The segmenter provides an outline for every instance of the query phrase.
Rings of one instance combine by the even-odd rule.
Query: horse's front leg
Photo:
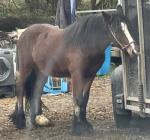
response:
[[[81,134],[83,132],[93,132],[93,128],[91,124],[87,121],[86,116],[86,109],[89,97],[89,93],[92,82],[93,82],[94,76],[86,78],[81,77],[83,76],[77,77],[78,76],[72,76],[73,93],[74,107],[74,112],[73,125],[72,129],[73,127],[73,134]],[[79,74],[77,75],[79,76]]]

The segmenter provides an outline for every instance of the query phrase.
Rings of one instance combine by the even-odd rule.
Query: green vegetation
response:
[[[59,0],[0,0],[0,25],[3,21],[2,18],[14,18],[22,21],[23,22],[27,22],[31,23],[38,22],[45,22],[53,24],[54,22],[56,10],[57,2]],[[117,0],[77,0],[77,9],[80,10],[98,9],[109,8],[115,8]],[[11,21],[9,20],[8,20],[9,22]]]
[[[52,3],[46,3],[46,0],[2,0],[0,3],[0,17],[13,17],[21,19],[38,20],[50,22],[53,18],[55,10],[52,7]]]

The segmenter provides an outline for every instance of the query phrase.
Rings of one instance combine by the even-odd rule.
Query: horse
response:
[[[90,89],[92,83],[95,77],[98,70],[102,65],[104,61],[105,54],[105,50],[110,43],[113,42],[113,45],[117,46],[131,56],[137,55],[136,44],[130,33],[128,26],[130,26],[128,20],[123,13],[122,7],[117,5],[116,11],[111,13],[103,12],[100,14],[90,15],[83,17],[64,29],[60,29],[52,25],[46,24],[35,24],[28,27],[21,35],[17,43],[17,55],[18,73],[19,77],[16,84],[17,101],[16,105],[15,116],[13,119],[18,128],[25,128],[25,117],[23,101],[23,97],[25,96],[29,102],[30,106],[31,118],[31,124],[36,127],[36,117],[42,114],[41,107],[41,102],[42,90],[45,83],[48,75],[56,77],[70,77],[72,82],[72,90],[73,94],[74,110],[72,128],[73,133],[78,134],[83,132],[81,131],[92,132],[93,128],[92,124],[87,120],[86,115],[86,109],[89,97]]]

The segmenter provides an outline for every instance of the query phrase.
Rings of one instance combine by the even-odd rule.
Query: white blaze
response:
[[[131,43],[132,48],[135,53],[136,53],[135,46],[135,44],[131,42],[135,42],[134,41],[130,33],[129,32],[127,25],[123,22],[121,22],[121,27],[129,42],[130,43]]]

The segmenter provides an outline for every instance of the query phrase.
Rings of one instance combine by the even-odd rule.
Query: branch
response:
[[[18,7],[15,2],[16,1],[12,0],[12,2],[16,8],[17,10],[18,8]]]

